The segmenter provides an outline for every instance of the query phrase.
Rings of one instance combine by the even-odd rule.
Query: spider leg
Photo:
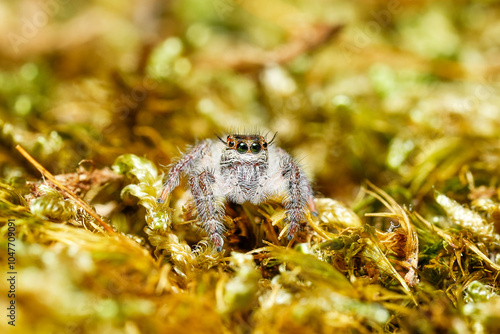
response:
[[[190,179],[189,182],[191,190],[195,203],[199,218],[201,219],[203,228],[208,235],[213,244],[220,253],[224,242],[222,236],[225,228],[221,221],[224,213],[224,203],[221,199],[214,196],[213,185],[215,182],[214,174],[207,170],[203,170],[201,173],[193,175]]]
[[[210,144],[208,140],[205,140],[198,145],[193,148],[189,151],[176,163],[172,166],[165,181],[163,190],[160,196],[157,200],[158,203],[163,203],[168,197],[172,191],[179,183],[180,176],[188,169],[192,168],[192,162],[200,158],[209,151],[210,147],[209,146]]]
[[[287,195],[283,202],[284,206],[287,211],[287,220],[289,224],[287,235],[288,240],[292,239],[297,231],[300,230],[300,223],[305,220],[306,212],[308,205],[313,214],[315,211],[314,198],[311,187],[307,178],[303,171],[299,167],[287,153],[284,157],[284,163],[281,170],[282,175],[285,179],[286,183],[286,191]]]

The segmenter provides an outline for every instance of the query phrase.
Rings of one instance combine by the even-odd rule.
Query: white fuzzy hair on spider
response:
[[[271,198],[282,198],[288,225],[287,236],[290,241],[300,228],[300,224],[304,222],[308,208],[315,214],[314,197],[310,183],[304,172],[290,155],[284,150],[272,144],[277,134],[268,142],[263,135],[255,134],[230,134],[224,139],[206,139],[190,149],[172,166],[165,181],[163,191],[158,199],[158,203],[163,203],[179,183],[181,176],[188,176],[188,182],[202,227],[217,250],[221,251],[224,243],[222,235],[224,231],[223,219],[225,212],[225,203],[228,201],[240,204],[247,202],[258,204],[265,202]]]

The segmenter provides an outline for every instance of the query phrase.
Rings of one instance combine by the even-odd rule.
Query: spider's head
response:
[[[226,141],[219,138],[226,146],[226,151],[232,151],[236,152],[240,154],[259,155],[261,153],[266,153],[268,147],[273,141],[276,135],[272,139],[268,144],[267,140],[263,136],[259,135],[248,135],[232,134],[227,136]]]
[[[226,139],[226,149],[234,150],[240,154],[258,154],[263,151],[267,150],[268,144],[263,136],[257,135],[229,135]]]

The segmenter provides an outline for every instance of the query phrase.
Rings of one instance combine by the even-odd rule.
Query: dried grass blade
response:
[[[40,173],[60,189],[81,206],[83,210],[84,210],[100,223],[103,228],[108,232],[114,234],[115,232],[108,224],[104,222],[90,206],[90,205],[77,196],[61,183],[47,170],[39,163],[21,146],[17,144],[16,148]]]

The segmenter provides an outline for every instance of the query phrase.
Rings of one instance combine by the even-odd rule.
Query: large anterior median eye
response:
[[[261,150],[261,145],[257,142],[253,142],[250,147],[251,152],[255,154],[259,153]]]
[[[240,153],[246,153],[248,150],[248,145],[246,143],[242,142],[240,142],[237,146],[237,151]]]

